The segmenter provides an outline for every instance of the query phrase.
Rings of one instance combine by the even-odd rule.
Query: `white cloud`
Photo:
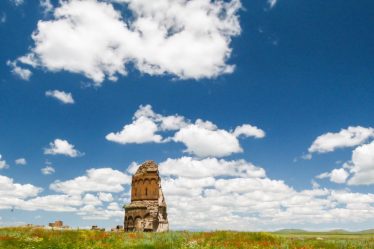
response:
[[[316,177],[322,179],[325,178],[329,178],[331,182],[340,183],[346,183],[349,185],[370,185],[374,184],[374,141],[370,142],[372,143],[362,145],[353,150],[351,160],[343,164],[342,168],[332,170],[330,173],[328,172],[319,175]]]
[[[50,143],[50,147],[44,149],[44,154],[57,155],[63,155],[71,157],[76,157],[85,155],[74,148],[74,145],[70,144],[67,140],[57,139],[54,140],[54,141]]]
[[[44,13],[48,13],[52,11],[53,11],[53,6],[50,0],[40,0],[40,5],[44,12]]]
[[[331,152],[339,148],[354,147],[364,143],[369,139],[374,137],[374,128],[367,128],[359,126],[354,127],[348,127],[347,129],[343,129],[337,133],[331,133],[331,132],[318,136],[308,150],[311,154],[316,152],[320,153],[324,153]]]
[[[96,196],[92,194],[88,193],[84,195],[83,202],[85,205],[100,206],[102,205],[102,201]]]
[[[24,199],[38,195],[42,190],[43,189],[34,186],[30,184],[24,184],[14,183],[14,180],[6,176],[4,176],[0,175],[0,198],[8,198],[12,197],[17,198]],[[1,203],[0,205],[5,204],[0,202]]]
[[[311,182],[313,189],[317,189],[321,187],[320,186],[316,181],[312,179]]]
[[[353,175],[348,182],[349,185],[367,185],[374,184],[374,141],[372,142],[358,147],[353,151],[352,155],[351,168],[350,170]]]
[[[40,210],[58,212],[72,212],[77,211],[77,208],[83,204],[82,200],[80,196],[60,195],[45,195],[47,196],[42,196],[31,199],[23,203],[23,206],[18,208],[20,208],[32,211],[36,210]]]
[[[132,124],[126,125],[123,127],[122,131],[115,133],[111,133],[106,136],[106,139],[110,141],[119,143],[123,144],[132,143],[140,143],[138,144],[150,142],[160,143],[162,140],[162,136],[155,134],[158,129],[156,124],[151,120],[145,117],[141,117],[135,120],[134,120]]]
[[[178,159],[169,159],[164,162],[160,163],[160,172],[162,176],[162,184],[168,206],[168,215],[174,229],[221,229],[252,230],[273,229],[274,225],[289,226],[293,224],[306,224],[310,225],[317,224],[320,228],[322,224],[341,224],[373,220],[374,208],[374,199],[372,194],[363,194],[346,191],[336,191],[320,188],[315,184],[312,190],[297,191],[282,181],[268,178],[265,174],[265,170],[242,160],[227,161],[215,159],[203,159],[182,158]],[[356,205],[361,200],[362,205]],[[212,171],[215,166],[216,171]]]
[[[113,204],[105,208],[92,206],[93,205],[87,205],[80,209],[80,212],[78,212],[78,215],[82,216],[83,221],[84,220],[107,220],[114,217],[119,218],[123,218],[123,210],[113,210],[114,206]]]
[[[11,2],[17,6],[19,6],[23,4],[24,2],[24,0],[10,0]]]
[[[175,179],[171,178],[168,178],[163,181],[163,190],[165,195],[168,196],[176,196],[193,197],[197,197],[201,195],[204,189],[204,188],[208,188],[213,187],[215,183],[215,179],[213,177],[209,177],[197,178],[196,179],[190,178],[179,177]]]
[[[50,175],[54,173],[55,173],[55,169],[51,166],[47,166],[41,169],[42,174],[46,175]]]
[[[146,0],[116,1],[124,3],[133,18],[128,18],[115,9],[111,3],[94,0],[82,1],[60,1],[60,6],[54,9],[54,19],[39,22],[32,36],[35,44],[28,54],[16,60],[34,67],[41,67],[53,72],[64,70],[75,73],[80,73],[91,79],[98,85],[106,78],[110,80],[116,80],[119,75],[127,75],[127,64],[133,64],[140,72],[152,75],[160,75],[169,74],[181,79],[191,79],[212,78],[224,74],[233,72],[234,66],[226,63],[232,52],[230,45],[232,37],[239,35],[241,31],[237,11],[241,8],[240,0],[220,1],[183,0],[179,1],[160,0],[153,4]]]
[[[19,66],[18,66],[16,61],[7,61],[7,65],[11,67],[12,71],[13,74],[17,76],[21,79],[26,81],[29,80],[32,75],[32,72],[28,69],[23,68]]]
[[[2,155],[0,153],[0,169],[5,169],[9,167],[9,166],[6,162],[6,161],[2,159]]]
[[[341,190],[320,189],[317,184],[311,189],[297,191],[283,181],[272,179],[266,176],[264,169],[243,160],[236,160],[228,161],[216,158],[198,159],[184,157],[175,159],[169,159],[160,163],[160,170],[163,188],[168,207],[168,214],[172,229],[201,229],[274,230],[274,223],[281,227],[290,227],[300,224],[318,227],[344,226],[358,222],[372,222],[374,215],[374,195]],[[128,175],[116,170],[108,168],[87,170],[86,175],[62,182],[56,182],[50,185],[51,190],[62,193],[43,196],[39,196],[41,189],[29,184],[22,185],[15,183],[9,178],[0,175],[0,209],[15,208],[25,210],[40,210],[60,212],[72,212],[78,214],[83,220],[105,220],[117,217],[123,219],[123,211],[121,206],[128,203],[128,189],[131,179]],[[115,196],[110,193],[122,193]]]
[[[277,180],[273,180],[266,178],[260,179],[262,178],[234,178],[232,179],[220,179],[216,181],[215,185],[216,189],[224,193],[235,193],[239,194],[246,193],[254,191],[264,191],[274,193],[285,193],[290,192],[293,190],[282,181]],[[272,197],[267,200],[275,200],[277,199]],[[261,198],[266,198],[266,196],[262,196]]]
[[[306,160],[311,160],[312,158],[312,154],[308,153],[309,154],[303,154],[301,157],[301,159]]]
[[[185,151],[191,154],[201,157],[212,157],[210,156],[221,157],[226,156],[243,151],[240,145],[238,138],[242,136],[249,137],[264,138],[265,132],[257,127],[246,124],[239,126],[233,131],[228,131],[223,129],[219,129],[216,125],[209,121],[204,121],[198,118],[195,123],[192,123],[184,117],[177,114],[169,116],[165,116],[155,113],[150,105],[142,106],[135,112],[132,123],[124,126],[121,131],[109,133],[106,137],[107,140],[123,144],[134,143],[147,143],[152,142],[156,143],[169,142],[173,141],[185,144],[187,148]],[[174,135],[164,139],[159,133],[167,131],[175,131]]]
[[[106,220],[115,217],[123,217],[123,211],[110,193],[96,191],[100,189],[117,192],[123,191],[123,187],[118,184],[128,185],[130,182],[130,178],[118,171],[104,168],[105,169],[92,169],[87,171],[87,176],[78,177],[70,181],[73,185],[69,186],[69,181],[63,183],[54,182],[55,186],[51,185],[51,190],[55,187],[57,192],[67,192],[70,194],[53,194],[42,196],[38,196],[43,190],[30,184],[24,184],[14,183],[13,179],[0,175],[0,209],[17,209],[31,211],[41,210],[45,211],[62,212],[73,212],[79,215],[84,219]],[[104,201],[109,203],[107,207],[101,207]],[[69,187],[77,189],[68,191]],[[87,184],[82,186],[78,184]],[[106,183],[106,187],[102,186]]]
[[[114,170],[110,168],[101,168],[99,169],[90,169],[86,171],[86,175],[78,177],[74,179],[65,181],[56,181],[50,185],[50,188],[55,191],[71,195],[75,195],[80,194],[87,192],[120,192],[124,190],[123,185],[129,184],[131,181],[131,177],[117,170]]]
[[[133,175],[135,174],[139,166],[138,163],[134,162],[132,162],[127,169],[127,173],[128,172]]]
[[[75,102],[73,98],[71,93],[63,92],[65,91],[53,90],[49,90],[45,92],[45,95],[49,97],[52,97],[56,99],[65,104],[74,104]]]
[[[107,209],[116,211],[120,211],[122,210],[118,204],[119,203],[112,202],[108,205]]]
[[[328,172],[324,173],[321,174],[316,177],[320,179],[329,178],[330,180],[330,181],[341,184],[341,183],[345,183],[348,177],[349,177],[349,173],[343,168],[339,168],[341,169],[333,169],[329,174]]]
[[[168,130],[172,131],[174,130],[178,130],[183,127],[187,125],[185,118],[181,116],[177,115],[173,115],[169,116],[161,116],[161,123],[160,127],[162,131]]]
[[[24,158],[19,158],[15,160],[15,164],[20,165],[26,165],[27,163],[26,159]]]
[[[109,141],[115,142],[123,144],[134,143],[140,144],[153,142],[158,143],[164,142],[162,136],[156,133],[160,131],[165,131],[176,130],[186,125],[184,117],[178,115],[166,116],[154,113],[151,105],[142,106],[142,104],[134,114],[132,123],[124,126],[120,132],[113,132],[108,134],[105,138]]]
[[[332,191],[331,193],[331,197],[334,201],[335,200],[340,203],[352,203],[369,204],[374,203],[374,194],[350,193],[352,192],[344,191]]]
[[[258,127],[247,124],[244,124],[244,125],[236,127],[233,133],[236,137],[242,136],[260,138],[264,138],[265,136],[265,132],[261,129],[258,128]]]
[[[239,141],[235,135],[225,130],[219,128],[210,121],[205,121],[198,119],[195,124],[191,124],[179,130],[174,136],[173,140],[177,142],[181,142],[187,146],[186,152],[195,155],[199,157],[206,157],[215,156],[219,157],[228,156],[234,153],[238,153],[243,151],[240,145]]]
[[[329,172],[326,172],[322,173],[317,176],[316,177],[316,178],[321,179],[325,179],[330,177],[330,173]]]
[[[221,176],[240,177],[249,177],[260,178],[266,176],[265,170],[261,168],[257,167],[250,163],[244,160],[239,160],[227,161],[222,159],[212,158],[208,158],[199,160],[188,157],[184,157],[177,159],[168,159],[160,164],[159,168],[160,172],[163,176],[178,176],[188,178],[200,178]]]
[[[102,207],[102,204],[98,197],[92,194],[87,194],[83,196],[77,195],[69,195],[62,194],[58,195],[53,195],[39,196],[28,200],[16,199],[10,199],[13,205],[9,205],[10,207],[14,207],[18,209],[33,211],[40,210],[56,212],[73,212],[81,216],[85,220],[107,220],[114,217],[123,217],[123,212],[116,203],[112,202],[106,208]],[[5,208],[5,206],[2,206],[2,199],[0,196],[0,209]]]
[[[168,116],[164,116],[160,114],[158,114],[154,112],[151,105],[144,105],[146,106],[141,105],[137,111],[135,113],[133,119],[135,119],[146,118],[151,120],[158,125],[158,129],[164,131],[171,131],[178,130],[183,127],[187,125],[188,122],[184,117],[177,114]]]
[[[113,197],[111,193],[105,193],[101,192],[100,191],[99,196],[100,201],[106,202],[110,202],[113,201]]]
[[[42,189],[29,184],[23,184],[14,183],[13,179],[0,175],[0,209],[17,209],[31,211],[39,210],[57,212],[73,212],[79,215],[84,219],[106,220],[115,217],[123,217],[123,212],[117,203],[113,201],[110,193],[101,193],[95,194],[87,193],[82,196],[83,192],[76,194],[76,191],[72,191],[73,195],[67,194],[54,194],[42,196],[37,196],[41,193]],[[110,202],[107,207],[103,208],[103,201]],[[75,187],[80,188],[80,185]]]
[[[349,174],[345,169],[341,168],[342,169],[336,169],[332,170],[330,178],[331,181],[337,183],[344,183],[347,179],[349,175]]]
[[[276,5],[278,0],[268,0],[268,5],[269,3],[270,8],[272,8]]]

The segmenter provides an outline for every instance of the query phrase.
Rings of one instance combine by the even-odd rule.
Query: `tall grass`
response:
[[[54,231],[37,228],[2,228],[0,231],[0,249],[92,249],[111,248],[120,249],[124,248],[129,249],[224,249],[260,249],[264,248],[283,249],[310,249],[314,248],[333,249],[349,249],[353,248],[364,249],[370,249],[374,248],[374,237],[369,235],[358,235],[350,238],[346,238],[339,236],[319,234],[314,237],[300,234],[294,235],[289,234],[280,236],[275,234],[267,233],[231,232],[227,231],[207,232],[186,232],[150,233],[135,233],[88,231],[84,230],[76,231]]]

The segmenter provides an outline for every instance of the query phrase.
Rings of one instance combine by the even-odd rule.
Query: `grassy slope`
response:
[[[114,248],[119,249],[123,248],[134,249],[162,249],[195,248],[210,249],[208,248],[221,249],[225,248],[232,249],[242,248],[245,249],[275,248],[280,249],[297,248],[301,249],[324,248],[337,248],[341,249],[350,248],[360,248],[365,249],[374,248],[374,235],[351,235],[356,237],[347,238],[342,235],[325,234],[321,233],[315,234],[282,234],[235,232],[172,232],[156,234],[154,233],[115,233],[91,231],[52,231],[40,229],[20,228],[4,228],[0,230],[0,249],[12,248],[39,249],[75,249]]]

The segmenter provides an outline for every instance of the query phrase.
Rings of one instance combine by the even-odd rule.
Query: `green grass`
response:
[[[0,228],[0,248],[5,249],[9,248],[14,249],[85,249],[113,248],[118,249],[124,248],[133,249],[191,249],[195,248],[204,249],[252,249],[270,248],[277,249],[297,249],[328,248],[348,249],[352,248],[365,249],[374,248],[374,234],[342,234],[320,233],[298,233],[294,234],[290,233],[261,233],[239,232],[220,231],[214,232],[179,232],[157,233],[123,233],[92,231],[55,231],[33,228]]]

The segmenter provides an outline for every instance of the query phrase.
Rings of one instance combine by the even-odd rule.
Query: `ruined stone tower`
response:
[[[125,231],[161,232],[168,231],[168,224],[166,208],[166,204],[161,186],[161,181],[158,170],[158,165],[153,161],[145,161],[138,169],[132,178],[131,195],[131,203],[125,206],[125,212],[124,227]]]

